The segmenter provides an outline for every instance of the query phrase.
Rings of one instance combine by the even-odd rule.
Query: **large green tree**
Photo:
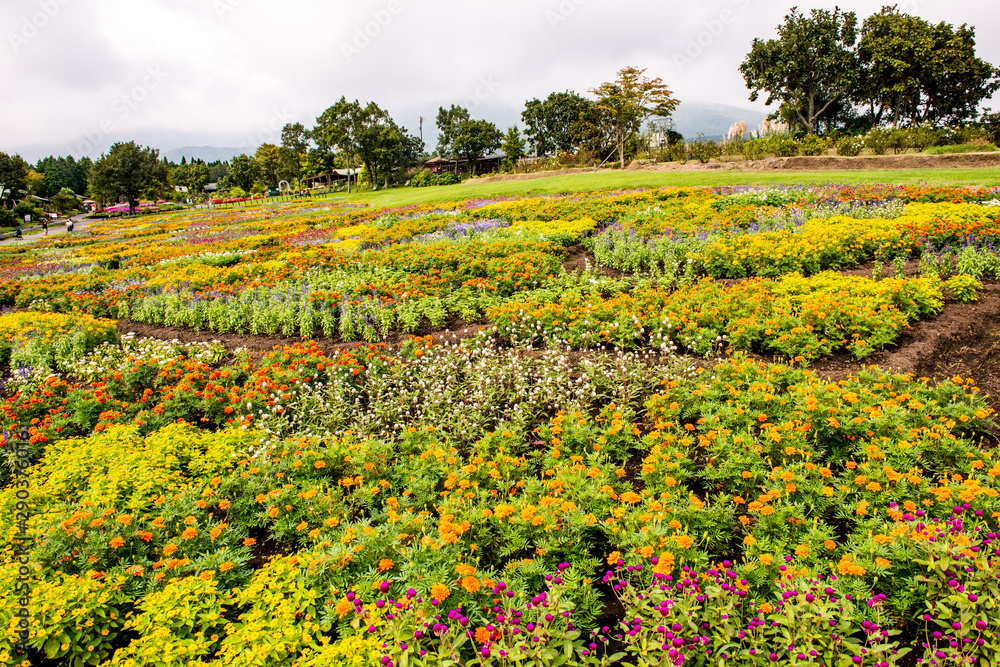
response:
[[[467,162],[470,173],[476,175],[478,161],[485,155],[498,149],[503,139],[503,135],[493,123],[485,120],[476,119],[462,121],[459,125],[453,141],[454,151],[457,156],[464,158]]]
[[[536,98],[526,102],[521,117],[526,126],[525,134],[530,142],[536,155],[543,155],[555,151],[564,152],[577,150],[582,142],[580,121],[584,119],[588,111],[594,106],[594,102],[572,92],[553,92],[543,101]]]
[[[238,187],[248,193],[252,191],[253,187],[259,176],[259,171],[260,167],[257,161],[252,157],[245,154],[235,156],[230,160],[226,178],[229,185]]]
[[[660,78],[650,79],[644,76],[645,68],[625,67],[618,72],[618,78],[612,82],[607,82],[590,91],[598,98],[596,104],[601,113],[615,143],[619,155],[620,165],[624,169],[625,147],[641,128],[644,122],[651,117],[668,117],[679,103]]]
[[[18,199],[20,191],[26,190],[29,170],[29,164],[17,154],[9,155],[0,151],[0,201]]]
[[[963,122],[974,118],[979,104],[1000,88],[1000,70],[975,55],[975,30],[965,25],[956,28],[945,22],[934,25],[923,19],[900,12],[895,6],[887,6],[864,21],[857,51],[863,75],[859,93],[860,100],[869,105],[874,123],[890,120],[896,127],[901,123],[918,124],[923,122],[940,123]]]
[[[255,152],[254,157],[258,165],[258,173],[264,182],[269,187],[277,187],[279,180],[279,171],[281,167],[281,152],[279,147],[273,144],[265,143],[259,146]]]
[[[471,119],[468,109],[453,104],[448,110],[440,106],[436,118],[436,125],[439,131],[436,152],[440,157],[453,158],[457,156],[455,148],[455,140],[461,124]]]
[[[282,130],[282,137],[279,175],[281,179],[291,181],[300,179],[302,170],[308,153],[310,142],[309,133],[301,123],[287,123]]]
[[[354,169],[358,151],[358,134],[363,126],[364,110],[357,100],[350,102],[343,96],[338,102],[325,110],[317,119],[316,123],[310,133],[312,139],[322,151],[340,156],[349,170]],[[351,189],[351,181],[348,177],[348,193]]]
[[[169,172],[166,164],[158,160],[159,150],[148,147],[141,147],[133,141],[116,143],[94,163],[90,171],[90,189],[97,197],[105,202],[116,202],[123,197],[128,203],[130,213],[134,212],[142,193],[165,185],[169,179]]]
[[[778,38],[765,41],[758,38],[753,41],[750,52],[739,68],[751,92],[750,100],[754,102],[762,91],[768,93],[766,104],[778,103],[797,118],[807,134],[815,133],[818,122],[826,111],[837,102],[850,99],[857,89],[859,74],[857,58],[853,48],[857,38],[857,19],[854,12],[841,12],[838,6],[833,11],[813,9],[807,17],[793,7],[778,30]]]

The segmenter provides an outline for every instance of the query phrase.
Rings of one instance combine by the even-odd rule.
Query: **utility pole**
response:
[[[423,144],[423,142],[422,127],[424,119],[424,117],[420,115],[419,119],[419,123],[420,139]]]

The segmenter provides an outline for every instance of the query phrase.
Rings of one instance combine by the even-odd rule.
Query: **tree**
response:
[[[903,122],[916,125],[926,122],[941,124],[964,122],[975,118],[978,105],[1000,88],[1000,70],[975,56],[975,30],[963,24],[957,29],[943,21],[935,26],[920,18],[901,13],[894,7],[883,7],[881,12],[866,19],[863,25],[858,50],[859,60],[865,72],[861,94],[862,101],[869,104],[874,121],[879,123],[887,113],[896,127]]]
[[[763,41],[758,38],[753,41],[750,52],[739,68],[751,92],[750,100],[754,102],[762,91],[768,92],[767,105],[777,102],[793,110],[808,135],[815,133],[817,120],[833,103],[850,98],[857,88],[858,64],[853,48],[857,37],[857,20],[854,12],[841,12],[837,6],[833,11],[813,9],[809,17],[804,16],[793,7],[778,30],[779,38]]]
[[[645,120],[653,116],[668,117],[679,103],[660,78],[650,79],[644,76],[645,68],[626,67],[618,72],[618,80],[605,83],[589,91],[598,97],[596,105],[602,113],[617,146],[621,167],[624,168],[625,144],[640,130]]]
[[[281,165],[279,177],[285,180],[293,180],[297,182],[301,175],[302,168],[307,156],[310,141],[308,132],[301,123],[289,123],[282,128],[281,159]]]
[[[206,184],[210,181],[210,170],[207,164],[202,160],[198,159],[191,162],[187,167],[186,177],[184,181],[179,184],[186,186],[190,195],[193,195],[202,193]]]
[[[158,158],[159,150],[148,147],[141,147],[133,141],[114,143],[107,154],[102,154],[90,170],[90,187],[92,192],[105,202],[114,201],[125,198],[128,203],[130,213],[134,212],[140,196],[143,192],[166,184],[169,174],[165,164],[160,162]]]
[[[579,130],[579,122],[595,103],[573,92],[552,93],[544,101],[534,99],[526,102],[521,117],[526,126],[525,134],[531,142],[536,155],[543,155],[555,151],[567,152],[579,148],[581,141]]]
[[[344,96],[338,102],[324,111],[316,120],[316,124],[309,135],[320,149],[331,154],[336,151],[343,157],[349,170],[353,169],[358,150],[357,143],[357,135],[362,125],[362,118],[364,111],[358,101],[348,102]],[[348,193],[351,188],[351,181],[348,177]]]
[[[453,139],[453,150],[456,155],[466,159],[470,172],[475,176],[478,161],[483,155],[496,150],[504,137],[493,123],[485,120],[464,120],[459,125]]]
[[[461,124],[470,120],[470,115],[467,109],[453,104],[448,110],[440,106],[436,119],[436,124],[439,131],[436,153],[441,157],[450,158],[456,157],[455,145],[455,139]]]
[[[230,162],[227,174],[227,182],[232,185],[238,187],[246,192],[251,192],[259,174],[259,165],[255,159],[245,154],[235,156]]]
[[[387,188],[391,173],[394,168],[407,166],[417,160],[423,147],[422,142],[417,138],[408,135],[405,129],[398,126],[389,115],[372,101],[363,110],[359,117],[359,126],[357,132],[358,155],[364,165],[369,181],[374,185],[381,181]]]
[[[504,136],[501,146],[501,150],[505,153],[507,160],[511,165],[516,174],[517,162],[526,155],[525,148],[525,142],[520,130],[515,126],[511,126]]]
[[[273,144],[265,143],[258,147],[255,153],[254,158],[258,166],[258,173],[268,187],[277,187],[279,181],[278,172],[281,166],[281,156],[279,147]]]
[[[20,191],[26,190],[29,170],[29,164],[17,154],[9,155],[0,151],[0,202],[17,199]]]

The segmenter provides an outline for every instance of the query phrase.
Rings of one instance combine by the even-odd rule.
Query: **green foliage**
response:
[[[872,127],[866,134],[864,138],[865,145],[874,155],[883,155],[889,150],[892,139],[891,130],[881,127]]]
[[[712,140],[706,139],[703,134],[699,134],[695,140],[687,143],[686,147],[689,154],[702,163],[707,163],[713,158],[721,156],[721,148],[719,142]]]
[[[970,275],[959,274],[949,279],[945,282],[945,286],[952,297],[961,302],[968,303],[978,301],[978,291],[982,286],[979,280]]]
[[[802,139],[799,144],[802,155],[809,156],[814,156],[825,155],[830,145],[828,141],[816,135],[811,135]]]
[[[747,160],[751,161],[762,160],[767,154],[769,149],[768,140],[761,138],[755,138],[744,141],[740,144],[739,151],[742,156]]]
[[[112,145],[108,153],[101,156],[94,164],[90,171],[90,189],[95,195],[110,203],[117,202],[119,198],[125,198],[132,212],[137,205],[140,194],[150,189],[165,185],[169,178],[166,164],[158,160],[159,151],[148,147],[142,148],[132,140],[126,143],[118,142]]]
[[[836,142],[836,151],[838,155],[851,157],[860,155],[865,146],[864,138],[858,137],[847,136],[840,139]]]
[[[772,136],[768,139],[769,151],[778,157],[793,157],[798,155],[800,151],[800,145],[793,136],[786,134],[780,134]]]

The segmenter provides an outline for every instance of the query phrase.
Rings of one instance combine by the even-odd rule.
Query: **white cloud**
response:
[[[317,115],[341,97],[378,102],[414,134],[423,115],[425,139],[431,139],[437,107],[476,101],[475,113],[505,126],[517,122],[525,100],[568,89],[584,94],[627,65],[646,67],[648,75],[661,77],[681,101],[713,101],[753,108],[738,69],[754,37],[770,38],[792,4],[765,0],[711,0],[699,3],[655,0],[367,0],[351,2],[236,0],[6,0],[0,7],[0,23],[7,32],[0,43],[0,71],[4,71],[4,102],[0,107],[0,151],[23,153],[29,159],[81,146],[90,137],[95,155],[116,140],[156,141],[164,151],[185,144],[235,145],[268,132],[276,116],[312,125]],[[976,25],[979,57],[1000,63],[998,10],[975,0],[901,0],[900,7],[931,20]],[[839,2],[863,18],[879,10],[884,0]],[[150,67],[165,73],[162,82],[141,89]],[[823,1],[814,5],[831,9],[836,2]]]

